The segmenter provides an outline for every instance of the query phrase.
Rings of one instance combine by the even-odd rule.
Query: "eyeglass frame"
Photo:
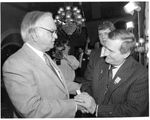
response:
[[[58,31],[57,30],[53,30],[53,31],[45,28],[43,27],[36,27],[39,28],[43,29],[51,33],[51,34],[55,34],[53,33],[57,34]]]

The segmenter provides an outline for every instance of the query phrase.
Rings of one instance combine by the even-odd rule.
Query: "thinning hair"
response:
[[[24,17],[21,24],[21,35],[24,42],[28,41],[29,39],[30,33],[32,33],[32,31],[37,21],[42,17],[46,15],[51,16],[52,16],[52,13],[48,12],[36,11],[31,11],[33,12],[28,12]]]
[[[101,22],[98,26],[98,30],[103,30],[110,29],[111,31],[115,30],[115,28],[114,24],[110,21],[105,21]]]
[[[131,52],[132,53],[135,47],[135,43],[136,43],[134,34],[126,30],[122,29],[117,29],[113,31],[108,34],[108,38],[111,40],[119,40],[123,41],[120,48],[120,52],[123,54],[128,53],[126,52]]]

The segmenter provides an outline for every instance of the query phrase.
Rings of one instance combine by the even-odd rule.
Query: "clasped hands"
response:
[[[88,93],[84,92],[82,92],[82,93],[74,97],[74,99],[77,105],[77,109],[81,111],[83,112],[81,113],[89,113],[93,114],[94,113],[96,109],[96,105],[95,101]]]

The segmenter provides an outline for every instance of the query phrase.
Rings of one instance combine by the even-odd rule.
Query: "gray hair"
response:
[[[118,30],[115,30],[111,32],[108,34],[108,38],[112,40],[117,40],[115,39],[119,40],[123,41],[123,42],[120,48],[120,52],[123,54],[127,53],[128,52],[133,52],[133,51],[135,47],[135,43],[136,43],[134,34],[126,30],[122,29]]]
[[[48,12],[36,11],[30,11],[32,12],[28,12],[23,19],[21,25],[21,35],[24,42],[28,41],[29,39],[30,33],[32,33],[32,31],[37,21],[42,17],[46,15],[51,16],[52,16],[52,13]]]

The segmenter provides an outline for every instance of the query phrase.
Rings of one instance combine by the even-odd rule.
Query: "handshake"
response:
[[[96,104],[94,99],[87,93],[86,92],[80,93],[80,91],[78,92],[77,90],[77,93],[78,95],[74,97],[74,99],[77,105],[77,109],[81,111],[83,112],[81,113],[89,113],[94,114],[96,112],[97,113],[98,106]]]

